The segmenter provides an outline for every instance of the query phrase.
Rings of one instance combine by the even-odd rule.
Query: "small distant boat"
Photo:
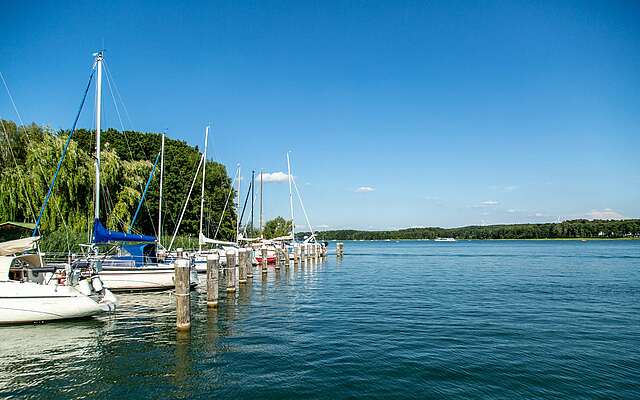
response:
[[[456,242],[456,239],[451,237],[443,238],[438,237],[433,240],[436,242]]]

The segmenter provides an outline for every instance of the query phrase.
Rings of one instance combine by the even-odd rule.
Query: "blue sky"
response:
[[[168,131],[169,135],[202,146],[204,126],[213,120],[213,146],[208,156],[226,164],[232,174],[238,162],[244,170],[286,171],[286,151],[291,150],[293,168],[312,223],[315,227],[380,229],[414,226],[457,226],[473,224],[537,222],[580,217],[640,217],[640,3],[608,1],[361,2],[302,1],[156,2],[3,2],[1,16],[0,65],[23,119],[69,129],[89,72],[92,51],[105,47],[107,64],[130,116],[124,122],[125,128],[146,131]],[[266,218],[288,214],[288,189],[285,183],[265,184]],[[121,128],[109,94],[105,99],[105,125]],[[0,117],[17,119],[5,92],[0,95]],[[91,104],[80,120],[84,127],[92,126]]]

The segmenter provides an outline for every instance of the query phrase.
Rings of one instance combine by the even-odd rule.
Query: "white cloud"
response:
[[[275,183],[279,183],[288,182],[289,176],[287,173],[282,172],[278,171],[279,172],[271,172],[273,173],[263,172],[262,174],[262,178],[263,182],[268,183],[274,182]],[[260,178],[260,174],[258,174],[255,181],[259,182]]]
[[[477,208],[494,207],[498,205],[499,203],[498,201],[494,200],[487,200],[478,204],[470,206],[472,208]]]
[[[322,225],[317,225],[316,228],[319,229],[326,229],[330,227],[329,225],[325,224],[320,224]]]
[[[375,191],[375,188],[368,186],[361,186],[356,189],[355,192],[360,193],[366,193]]]
[[[606,208],[603,210],[593,210],[587,214],[586,212],[586,217],[590,219],[616,220],[626,219],[621,213],[615,211],[610,208]]]

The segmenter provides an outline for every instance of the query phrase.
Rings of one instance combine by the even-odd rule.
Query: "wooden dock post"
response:
[[[282,261],[283,259],[282,253],[282,249],[276,247],[276,259],[275,270],[280,270]]]
[[[238,256],[239,278],[239,284],[244,284],[247,282],[246,263],[247,252],[245,248],[240,248],[238,251]]]
[[[190,260],[181,258],[176,260],[174,265],[175,271],[175,286],[176,308],[176,324],[177,330],[182,331],[189,330],[191,325],[190,318]]]
[[[306,246],[305,244],[301,244],[299,247],[300,263],[301,265],[306,262],[305,248]]]
[[[219,254],[208,254],[207,257],[207,307],[213,308],[218,307],[219,287],[218,277],[219,271]]]
[[[226,292],[236,292],[236,278],[235,274],[236,268],[236,256],[235,251],[231,250],[227,250],[225,255],[226,255],[227,280],[227,285]]]
[[[184,252],[183,248],[177,248],[176,250],[177,258],[184,258]]]
[[[336,244],[336,253],[337,257],[342,257],[344,254],[344,243],[340,242]]]
[[[300,246],[294,244],[293,249],[292,247],[293,256],[294,266],[298,264],[299,260],[299,254]]]
[[[261,256],[262,260],[261,264],[262,268],[262,273],[265,274],[268,272],[268,262],[267,257],[268,253],[267,248],[266,246],[262,246],[261,249]]]
[[[245,258],[246,268],[246,275],[247,279],[252,278],[253,278],[253,249],[251,248],[245,248],[247,255]]]

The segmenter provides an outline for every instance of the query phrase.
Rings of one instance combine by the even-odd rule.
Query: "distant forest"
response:
[[[69,131],[54,131],[35,124],[19,127],[13,121],[0,120],[0,221],[35,222]],[[101,220],[111,229],[127,231],[132,223],[132,218],[155,160],[161,149],[161,134],[108,129],[102,133],[101,170],[102,191],[101,202]],[[81,129],[75,133],[63,164],[50,202],[45,212],[41,230],[45,238],[63,234],[74,242],[85,236],[92,224],[94,197],[94,164],[95,132]],[[180,141],[167,138],[165,144],[163,199],[163,235],[171,235],[177,223],[200,159],[200,150]],[[208,160],[206,170],[204,228],[206,236],[213,237],[218,227],[227,198],[231,195],[217,237],[227,240],[235,237],[236,216],[233,205],[234,192],[225,166]],[[133,233],[157,234],[159,192],[159,163],[138,219],[133,226]],[[199,222],[201,171],[182,222],[179,235],[197,235]]]
[[[457,228],[410,228],[392,231],[377,231],[339,230],[316,232],[317,237],[322,240],[405,240],[434,239],[438,237],[452,237],[458,239],[548,239],[571,238],[640,238],[640,219],[616,220],[589,220],[580,219],[566,221],[559,223],[521,224],[478,226],[469,226]],[[298,237],[303,237],[309,233],[299,233]]]

